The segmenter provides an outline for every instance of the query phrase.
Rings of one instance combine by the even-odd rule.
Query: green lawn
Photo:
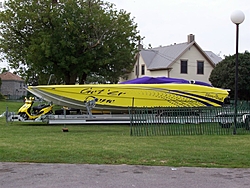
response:
[[[0,162],[24,162],[59,163],[79,163],[102,164],[130,164],[151,165],[178,166],[220,167],[239,167],[250,168],[250,156],[249,141],[250,135],[224,135],[220,136],[216,135],[180,136],[158,136],[142,137],[130,136],[129,129],[131,128],[127,125],[66,125],[70,132],[62,132],[63,125],[30,124],[18,122],[6,123],[4,118],[0,118]],[[7,105],[10,111],[16,111],[23,103],[5,102],[0,102],[0,114],[4,113]]]

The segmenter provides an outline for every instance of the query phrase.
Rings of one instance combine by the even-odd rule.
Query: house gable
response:
[[[150,65],[154,59],[158,52],[157,50],[148,50],[142,49],[140,52],[140,56],[145,64],[146,64],[147,68],[150,69],[147,67],[150,67]]]
[[[148,49],[141,49],[133,70],[128,76],[128,79],[133,79],[137,77],[150,76],[156,77],[160,76],[164,76],[172,78],[180,78],[197,80],[207,82],[209,83],[209,77],[211,72],[215,66],[220,60],[220,57],[217,57],[214,53],[207,51],[203,51],[200,46],[196,43],[194,39],[194,35],[190,34],[188,38],[187,42],[178,44],[168,45],[170,46],[159,47]],[[181,75],[180,65],[182,60],[187,61],[188,71],[187,73],[183,72]]]
[[[189,80],[197,80],[207,82],[209,82],[209,78],[210,74],[213,69],[215,65],[202,53],[200,53],[199,47],[198,49],[196,45],[193,45],[181,55],[175,62],[170,65],[171,70],[169,73],[169,77],[173,77],[186,79]],[[181,63],[182,61],[186,61],[187,63],[187,72],[185,73],[181,73]],[[198,63],[201,62],[202,62],[204,66],[204,70],[202,74],[199,74],[198,71]]]
[[[215,62],[213,61],[214,59],[215,58],[211,59],[207,54],[206,52],[205,54],[205,50],[204,52],[199,45],[195,42],[194,41],[194,46],[196,46],[196,47],[200,53],[202,55],[203,55],[210,65],[214,68],[215,66]]]

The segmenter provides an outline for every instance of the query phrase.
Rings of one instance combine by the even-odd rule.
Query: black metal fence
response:
[[[236,124],[234,120],[235,116],[234,109],[234,105],[229,105],[225,107],[206,107],[184,108],[142,108],[130,109],[130,134],[133,136],[138,136],[179,135],[212,135],[217,134],[217,135],[242,134],[249,134],[250,124],[250,106],[248,102],[240,101],[237,109]]]

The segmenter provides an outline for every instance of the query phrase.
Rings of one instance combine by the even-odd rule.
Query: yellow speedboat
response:
[[[228,95],[228,91],[223,89],[201,85],[176,83],[170,83],[166,84],[114,84],[80,85],[59,85],[29,86],[28,90],[35,95],[47,101],[51,101],[55,104],[69,107],[82,109],[86,107],[86,102],[88,101],[95,100],[95,108],[100,109],[124,109],[130,107],[191,107],[214,106],[221,106]]]

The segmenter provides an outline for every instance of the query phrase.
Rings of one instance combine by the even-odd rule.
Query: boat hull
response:
[[[143,107],[191,107],[214,106],[221,106],[228,95],[228,91],[221,89],[212,87],[189,84],[102,84],[98,85],[57,85],[35,86],[29,86],[28,90],[35,95],[47,101],[51,101],[58,105],[81,109],[85,108],[86,102],[97,98],[96,104],[95,108],[102,109],[124,109],[130,107],[142,108]]]

